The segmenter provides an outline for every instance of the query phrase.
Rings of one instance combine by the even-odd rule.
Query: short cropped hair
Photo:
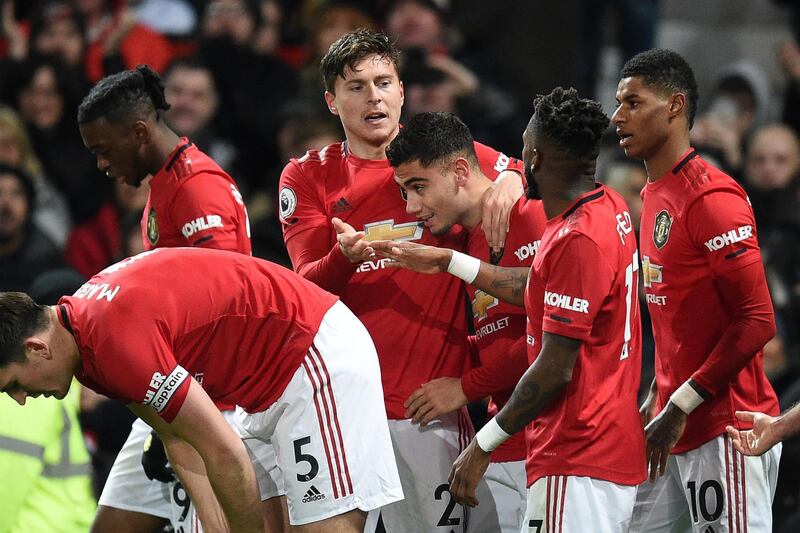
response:
[[[547,95],[539,95],[533,100],[534,113],[528,126],[528,131],[532,131],[553,143],[566,153],[579,157],[593,159],[598,156],[600,141],[609,124],[609,117],[603,112],[601,104],[593,100],[580,98],[575,88],[565,89],[557,87]]]
[[[697,108],[698,92],[696,80],[692,69],[686,60],[676,52],[666,49],[653,49],[639,53],[624,64],[621,74],[621,78],[636,77],[641,77],[645,84],[664,94],[685,93],[687,101],[687,116],[690,129],[693,125]]]
[[[320,71],[327,91],[334,92],[334,86],[337,77],[344,77],[344,73],[347,68],[354,69],[358,62],[370,55],[377,55],[392,62],[399,74],[400,52],[384,33],[373,31],[365,28],[361,28],[347,33],[333,43],[320,61]]]
[[[85,124],[101,118],[117,123],[120,119],[132,116],[143,118],[159,110],[167,110],[171,107],[166,101],[164,94],[164,88],[160,76],[147,65],[139,65],[134,69],[121,72],[105,77],[93,87],[89,93],[83,100],[78,109],[78,124]]]
[[[0,369],[11,363],[25,361],[25,353],[23,341],[35,333],[46,329],[49,323],[46,306],[40,305],[33,301],[27,294],[19,292],[0,292]]]
[[[387,158],[394,168],[408,162],[417,161],[426,168],[436,163],[442,162],[450,156],[457,154],[462,155],[473,165],[478,165],[473,138],[468,127],[454,114],[445,112],[425,112],[416,115],[402,128],[386,150]]]

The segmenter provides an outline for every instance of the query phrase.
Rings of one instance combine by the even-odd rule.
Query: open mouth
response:
[[[434,214],[428,214],[430,215],[420,216],[419,218],[424,224],[424,225],[429,227],[432,223],[432,220],[434,216]]]
[[[386,113],[378,112],[373,112],[365,115],[365,121],[369,123],[374,124],[379,122],[387,117]]]
[[[620,139],[619,143],[621,147],[624,147],[629,144],[630,140],[632,137],[632,135],[625,133],[621,132],[617,132],[617,133],[620,138]]]

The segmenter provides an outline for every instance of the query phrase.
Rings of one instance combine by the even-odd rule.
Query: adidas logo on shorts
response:
[[[302,500],[302,503],[308,503],[320,500],[325,499],[326,496],[322,493],[314,486],[312,485],[308,491],[307,491]]]

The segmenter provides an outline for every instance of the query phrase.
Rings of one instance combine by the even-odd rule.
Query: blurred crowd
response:
[[[277,219],[276,195],[280,172],[289,159],[343,139],[340,123],[326,108],[317,64],[331,43],[344,33],[359,27],[385,30],[404,52],[401,75],[405,89],[404,118],[423,111],[453,111],[465,121],[477,139],[517,157],[521,149],[520,135],[528,119],[531,93],[522,102],[519,93],[453,21],[459,0],[127,0],[0,0],[0,289],[47,295],[73,291],[82,281],[111,263],[142,250],[139,222],[147,196],[147,183],[138,189],[110,181],[96,169],[94,157],[82,144],[76,121],[77,106],[93,84],[104,76],[145,62],[162,74],[170,107],[165,119],[178,134],[188,137],[234,177],[245,198],[251,222],[254,255],[289,265]],[[709,159],[736,178],[749,193],[758,224],[758,233],[778,322],[778,334],[765,348],[765,366],[785,409],[800,399],[800,56],[800,11],[795,2],[787,2],[787,15],[792,17],[795,39],[784,43],[775,55],[784,72],[784,102],[774,102],[772,83],[757,65],[746,60],[720,67],[692,132],[693,144]],[[574,81],[583,96],[592,96],[598,77],[602,10],[617,9],[626,34],[618,43],[625,58],[654,45],[659,10],[658,1],[586,1],[579,1],[579,72]],[[123,409],[88,394],[82,401],[81,421],[92,445],[98,484],[124,439],[130,419]],[[598,177],[626,195],[634,222],[639,219],[639,193],[647,178],[642,164],[625,159],[611,130]],[[788,488],[776,498],[776,509],[797,509],[797,488]],[[787,443],[783,465],[800,464],[800,452]],[[649,384],[652,367],[644,369],[642,381]],[[652,338],[647,352],[652,366]]]

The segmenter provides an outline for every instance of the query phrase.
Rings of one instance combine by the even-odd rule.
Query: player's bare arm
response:
[[[800,432],[800,404],[797,404],[777,418],[766,414],[747,411],[737,411],[736,416],[738,420],[754,426],[749,430],[739,430],[729,425],[726,429],[732,440],[735,447],[741,454],[755,456],[762,455],[779,442],[796,435]]]
[[[186,453],[187,449],[181,446],[180,440],[189,444],[202,459],[209,481],[226,517],[229,528],[233,531],[263,531],[263,520],[261,514],[260,496],[251,462],[243,443],[226,422],[200,385],[192,379],[186,398],[177,415],[171,423],[166,424],[152,409],[137,405],[129,405],[131,409],[157,430],[161,436],[171,460],[175,459],[180,478],[180,466],[188,466],[192,470],[197,470],[195,461]],[[214,516],[213,512],[200,511],[202,516]],[[189,485],[198,478],[181,479]]]
[[[442,377],[427,382],[409,396],[405,403],[406,411],[405,415],[415,423],[419,423],[423,427],[435,419],[455,411],[467,404],[468,400],[463,391],[460,378],[448,377]]]
[[[509,222],[511,211],[518,200],[524,192],[523,184],[519,173],[511,170],[505,170],[498,175],[492,187],[483,199],[483,207],[482,228],[490,248],[496,253],[503,249],[506,237],[509,230]]]
[[[372,247],[377,255],[391,259],[387,266],[400,267],[422,273],[432,274],[448,272],[466,281],[475,287],[507,302],[516,305],[523,306],[525,289],[527,284],[529,268],[502,267],[490,264],[452,250],[409,242],[383,241],[374,241]],[[454,264],[454,256],[456,263],[468,261],[467,270],[471,270],[471,274],[461,274],[465,270]]]
[[[521,430],[555,399],[572,380],[572,372],[582,344],[579,340],[548,333],[544,333],[541,353],[520,380],[508,402],[493,420],[506,435],[512,435]],[[451,494],[456,501],[471,507],[478,505],[475,490],[489,463],[491,452],[484,451],[478,444],[477,436],[455,461],[449,477]]]

